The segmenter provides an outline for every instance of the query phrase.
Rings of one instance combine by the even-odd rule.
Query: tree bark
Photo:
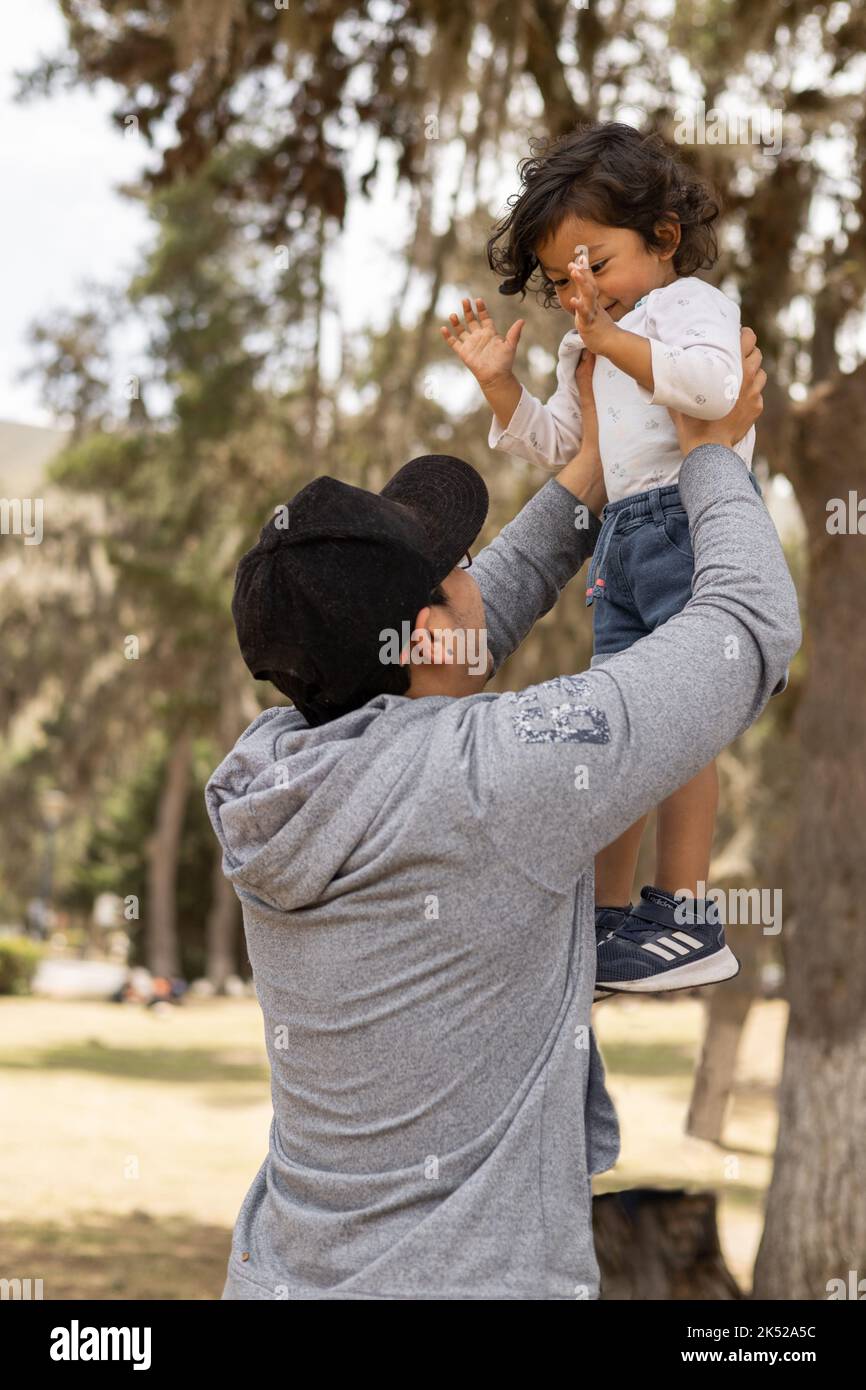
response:
[[[866,1203],[863,1191],[863,1147],[866,1136],[866,953],[863,948],[862,877],[866,854],[863,808],[866,803],[866,647],[861,620],[866,608],[866,572],[863,535],[827,533],[827,502],[857,488],[866,494],[866,365],[819,388],[799,418],[797,493],[809,530],[809,578],[806,628],[810,674],[803,689],[795,723],[800,748],[808,751],[801,764],[799,802],[788,879],[795,916],[786,911],[782,935],[790,1013],[780,1094],[780,1118],[775,1165],[755,1273],[755,1297],[767,1299],[824,1299],[829,1279],[866,1272]]]

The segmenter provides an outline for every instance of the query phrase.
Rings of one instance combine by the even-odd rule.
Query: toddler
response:
[[[512,368],[524,321],[519,319],[501,338],[483,301],[463,300],[465,324],[453,313],[442,335],[474,375],[493,411],[490,446],[554,471],[576,454],[583,434],[575,370],[584,349],[594,355],[593,384],[607,501],[588,576],[585,602],[593,608],[594,667],[630,646],[683,608],[690,598],[694,559],[687,516],[676,485],[682,458],[669,408],[700,419],[721,419],[732,410],[742,384],[739,308],[732,299],[694,275],[717,259],[714,225],[721,209],[706,184],[658,138],[617,123],[602,123],[568,134],[520,165],[522,188],[488,242],[488,260],[507,296],[537,287],[547,306],[557,301],[575,322],[559,344],[556,391],[543,405],[517,379]],[[740,965],[726,944],[716,905],[705,897],[718,796],[716,765],[711,764],[659,806],[655,882],[642,888],[637,905],[631,903],[632,887],[646,815],[596,857],[597,997],[609,991],[653,992],[713,983],[735,976]],[[747,465],[752,462],[754,427],[735,448]]]

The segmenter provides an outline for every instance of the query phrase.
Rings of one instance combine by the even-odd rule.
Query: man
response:
[[[585,435],[580,454],[536,495],[493,543],[462,568],[487,511],[486,489],[477,472],[459,460],[435,456],[405,465],[378,496],[319,477],[267,525],[238,568],[233,608],[241,649],[252,674],[272,680],[297,706],[268,708],[246,731],[206,786],[208,810],[243,909],[247,944],[265,1024],[274,1109],[268,1153],[238,1214],[223,1299],[594,1299],[600,1295],[591,1221],[591,1176],[614,1165],[620,1136],[590,1024],[596,965],[592,864],[597,851],[693,775],[754,720],[783,676],[801,638],[794,588],[772,523],[732,445],[759,415],[764,377],[752,332],[744,329],[744,387],[725,422],[677,421],[685,457],[680,482],[695,552],[694,594],[684,611],[602,667],[513,693],[487,694],[482,687],[592,553],[603,497],[588,360],[581,370]],[[478,660],[484,629],[490,655]]]

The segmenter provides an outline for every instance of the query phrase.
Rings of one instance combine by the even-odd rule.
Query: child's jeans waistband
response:
[[[609,518],[627,510],[632,511],[635,517],[652,515],[657,517],[660,510],[682,506],[678,484],[673,484],[626,496],[612,503],[606,503],[602,511],[601,518],[603,522]]]
[[[603,572],[611,542],[619,526],[624,522],[631,523],[650,519],[663,527],[665,511],[683,508],[678,484],[672,484],[623,497],[612,503],[606,503],[601,514],[602,526],[598,536],[589,571],[586,592],[586,606],[590,606],[596,597],[604,597],[605,582]],[[758,496],[762,496],[762,491],[754,473],[749,469],[750,480]]]

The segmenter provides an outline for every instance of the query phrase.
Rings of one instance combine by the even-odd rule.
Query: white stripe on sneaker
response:
[[[689,954],[689,948],[683,945],[667,936],[663,936],[659,938],[659,942],[668,948],[673,950],[680,956]]]
[[[667,961],[671,961],[677,958],[672,952],[665,950],[653,943],[643,943],[643,949],[656,955]]]
[[[689,935],[683,931],[677,931],[671,935],[673,935],[690,946],[696,949],[700,949],[705,943],[702,942]]]

